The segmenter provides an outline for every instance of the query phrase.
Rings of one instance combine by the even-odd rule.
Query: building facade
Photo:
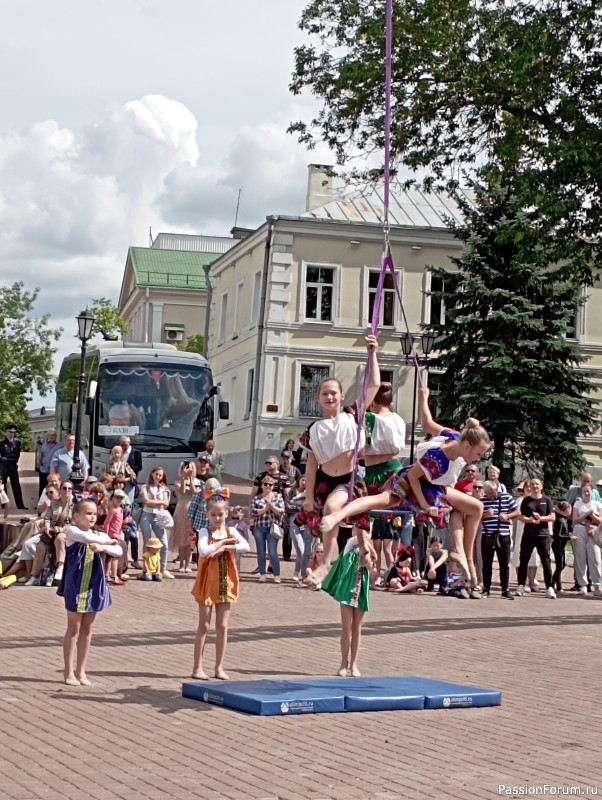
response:
[[[287,438],[295,439],[319,414],[315,391],[322,378],[335,375],[342,384],[348,403],[360,396],[366,360],[363,340],[369,329],[383,251],[383,200],[378,188],[337,199],[331,198],[328,172],[315,165],[310,167],[308,211],[297,217],[274,216],[212,263],[210,270],[213,285],[209,329],[208,354],[215,378],[230,403],[230,420],[220,422],[216,431],[217,448],[226,455],[226,472],[245,477],[259,473],[267,454],[279,452]],[[409,330],[415,332],[445,310],[430,303],[431,267],[451,268],[450,257],[459,253],[461,245],[446,229],[449,216],[460,219],[460,212],[449,197],[396,188],[391,199],[391,246]],[[380,315],[379,359],[383,377],[393,383],[395,407],[408,423],[408,441],[413,409],[414,367],[404,362],[399,338],[407,327],[390,277],[386,282]],[[575,338],[602,385],[602,290],[597,283],[575,318]],[[599,428],[582,442],[589,463],[602,466],[602,436]],[[428,383],[435,392],[440,378],[431,371]],[[417,420],[415,429],[417,440],[423,435]],[[316,205],[316,190],[321,205]]]

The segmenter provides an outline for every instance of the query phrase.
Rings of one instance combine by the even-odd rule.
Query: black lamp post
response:
[[[411,434],[409,463],[413,463],[415,444],[416,410],[417,382],[419,365],[422,364],[427,365],[428,361],[428,357],[434,345],[436,337],[434,333],[428,332],[418,335],[414,335],[404,331],[400,338],[405,364],[413,363],[414,367],[414,373],[412,403],[412,411]],[[414,359],[414,345],[417,340],[421,340],[422,352],[422,358],[418,357]]]
[[[81,429],[82,413],[84,400],[86,349],[87,342],[91,337],[95,318],[87,308],[77,316],[78,328],[78,336],[81,342],[81,354],[76,415],[75,440],[73,460],[70,478],[73,488],[74,494],[81,494],[84,480],[80,457],[81,447]]]

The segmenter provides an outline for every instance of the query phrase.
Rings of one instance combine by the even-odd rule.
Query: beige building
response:
[[[199,334],[205,335],[207,298],[206,272],[210,265],[237,242],[232,238],[160,233],[149,247],[129,247],[119,300],[119,309],[128,326],[126,341],[135,342],[164,342],[176,344],[186,341],[187,337]]]
[[[212,289],[208,355],[214,374],[230,404],[230,420],[220,422],[216,431],[217,446],[226,456],[226,472],[244,477],[258,473],[268,453],[278,452],[288,437],[295,439],[319,413],[315,397],[317,384],[325,377],[337,375],[350,402],[360,396],[365,362],[364,338],[369,327],[382,256],[382,191],[377,188],[336,199],[332,197],[330,180],[324,167],[310,165],[307,211],[298,217],[273,216],[211,264]],[[460,243],[449,234],[445,220],[450,216],[460,219],[459,211],[449,197],[396,187],[390,205],[392,250],[410,329],[414,333],[435,314],[445,314],[441,307],[432,307],[427,293],[431,286],[431,266],[450,268],[449,258],[460,251]],[[406,328],[390,279],[386,285],[381,313],[379,359],[384,378],[392,380],[396,408],[407,422],[409,446],[414,376],[414,366],[404,364],[399,337]],[[598,283],[576,317],[575,336],[600,380],[602,376],[602,290]],[[583,443],[589,462],[602,466],[602,437],[600,429]],[[439,377],[431,371],[428,383],[435,392]],[[423,434],[417,423],[416,440]]]

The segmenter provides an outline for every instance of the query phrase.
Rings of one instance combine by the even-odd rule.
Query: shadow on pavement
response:
[[[133,688],[117,689],[110,693],[94,694],[95,686],[89,688],[82,687],[82,691],[60,692],[49,696],[53,699],[62,700],[74,700],[94,703],[119,705],[128,704],[139,706],[146,705],[157,709],[159,713],[170,714],[193,708],[200,711],[213,711],[214,707],[183,698],[181,692],[168,689],[158,689],[151,686],[144,686]],[[95,673],[90,673],[90,678],[93,679]]]
[[[437,632],[500,628],[541,627],[546,626],[557,627],[581,625],[599,625],[602,621],[602,615],[574,615],[563,617],[533,616],[510,616],[495,618],[487,617],[446,619],[437,618],[402,621],[384,621],[366,622],[362,629],[363,636],[428,632]],[[259,626],[243,629],[230,629],[228,637],[229,642],[246,642],[282,639],[326,638],[340,635],[340,623],[332,623],[278,626],[274,625]],[[193,644],[195,636],[195,630],[171,630],[160,632],[101,634],[94,635],[93,647],[118,647]],[[4,649],[17,649],[58,646],[62,643],[62,637],[33,637],[27,640],[17,639],[6,639],[1,642]],[[209,640],[214,639],[214,632],[210,631]]]

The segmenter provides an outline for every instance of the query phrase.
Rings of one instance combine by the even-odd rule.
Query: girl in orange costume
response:
[[[193,678],[199,680],[209,680],[202,666],[203,653],[211,620],[213,605],[216,609],[216,644],[215,677],[226,681],[228,677],[223,668],[223,664],[227,642],[227,634],[230,605],[238,600],[239,586],[239,578],[234,553],[248,552],[249,544],[234,527],[227,527],[229,508],[227,498],[230,492],[220,488],[207,490],[207,514],[209,521],[209,528],[202,528],[198,536],[199,563],[197,576],[192,593],[199,605],[199,624],[195,640]]]

